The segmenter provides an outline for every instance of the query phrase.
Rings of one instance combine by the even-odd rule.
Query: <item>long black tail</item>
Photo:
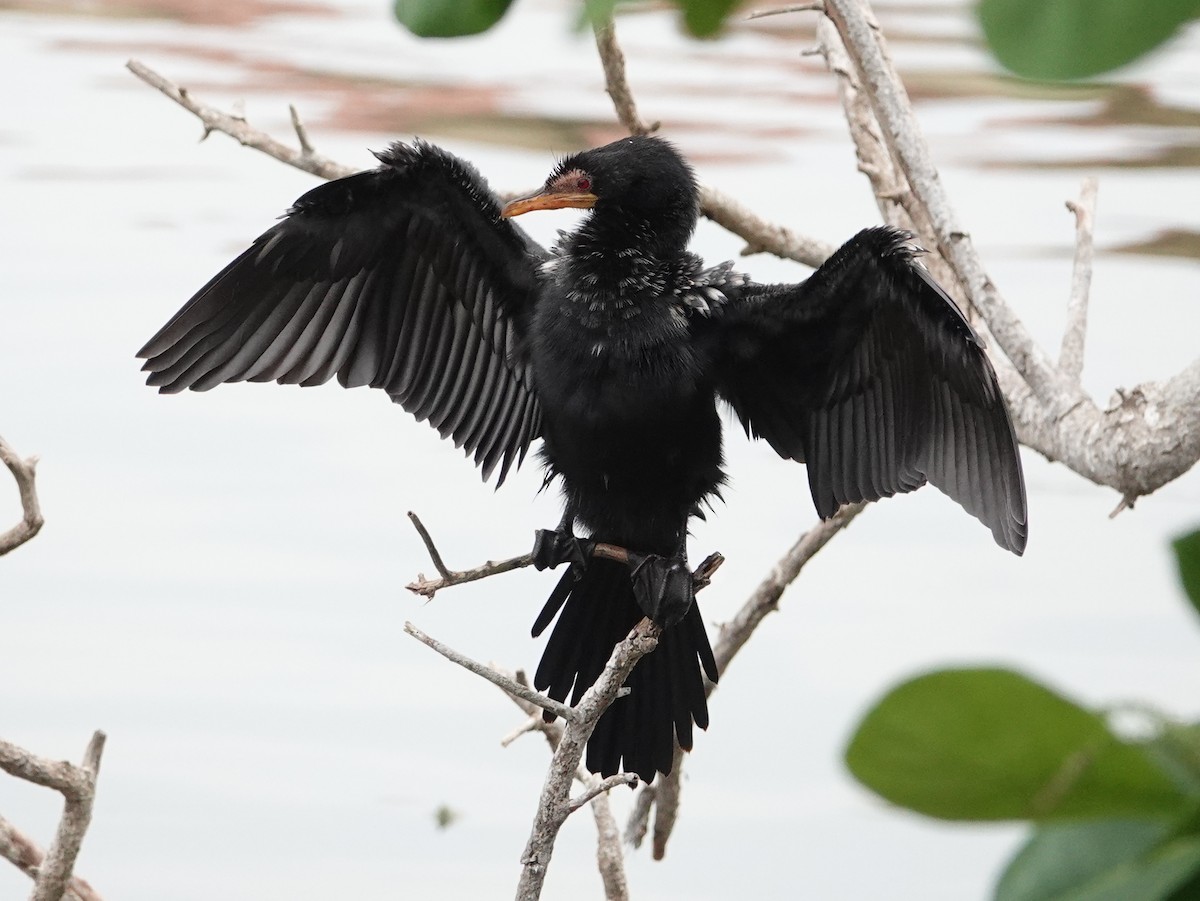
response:
[[[692,722],[704,730],[709,724],[702,670],[714,682],[718,679],[717,668],[699,610],[694,603],[680,623],[664,630],[656,650],[640,660],[625,683],[632,693],[616,700],[600,719],[587,747],[586,763],[588,770],[607,776],[621,771],[634,772],[647,783],[657,772],[670,773],[676,737],[682,749],[692,750]],[[550,636],[535,677],[535,687],[564,702],[570,693],[572,706],[598,678],[614,648],[643,616],[634,596],[627,566],[610,560],[593,558],[581,573],[573,566],[563,575],[532,628],[535,637],[542,633],[561,608],[561,615]]]

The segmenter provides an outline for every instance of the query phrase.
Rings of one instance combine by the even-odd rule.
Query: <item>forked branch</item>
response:
[[[41,758],[11,743],[0,740],[0,768],[17,778],[54,789],[63,795],[65,804],[56,835],[47,853],[36,863],[31,862],[41,852],[5,821],[0,821],[5,827],[0,834],[0,853],[36,880],[30,901],[59,901],[72,885],[72,870],[91,819],[97,778],[106,735],[97,730],[89,743],[80,766],[64,761],[53,761]],[[89,901],[90,886],[76,879],[75,896]]]

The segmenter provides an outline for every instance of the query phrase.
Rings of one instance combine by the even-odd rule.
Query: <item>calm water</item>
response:
[[[616,136],[592,49],[556,4],[524,0],[496,34],[462,43],[417,43],[389,23],[385,2],[164,4],[134,19],[107,3],[30,3],[0,4],[0,246],[0,432],[24,454],[40,453],[45,532],[0,563],[0,735],[51,756],[78,758],[93,728],[109,731],[97,812],[78,870],[111,900],[509,897],[548,755],[536,738],[498,747],[521,716],[499,693],[402,635],[405,619],[468,653],[513,667],[534,665],[540,649],[527,632],[552,578],[521,572],[419,603],[402,586],[429,565],[402,512],[420,510],[454,566],[519,552],[558,514],[532,466],[495,494],[448,445],[373,393],[235,385],[204,395],[163,398],[144,388],[132,353],[202,283],[314,181],[218,136],[199,144],[199,123],[129,76],[122,63],[133,55],[220,105],[243,99],[252,122],[286,136],[288,101],[299,105],[322,152],[368,166],[367,148],[421,133],[472,159],[503,190],[540,182],[554,154]],[[630,880],[638,899],[722,899],[743,891],[750,872],[759,897],[982,899],[1021,832],[1013,827],[949,827],[888,810],[843,774],[840,752],[861,710],[899,677],[947,663],[1014,664],[1093,704],[1144,698],[1175,714],[1196,717],[1200,631],[1177,594],[1164,542],[1200,519],[1200,479],[1193,473],[1110,522],[1116,496],[1027,454],[1033,533],[1023,561],[1001,554],[984,530],[932,490],[877,506],[825,551],[726,675],[688,769],[684,816],[664,864],[631,853]],[[994,75],[957,3],[881,6],[947,184],[996,279],[1046,347],[1058,347],[1074,226],[1062,205],[1088,172],[1101,176],[1097,261],[1086,384],[1097,395],[1176,372],[1198,352],[1196,257],[1119,252],[1179,230],[1194,255],[1200,176],[1200,32],[1102,90],[1021,89]],[[831,79],[799,52],[811,45],[811,22],[800,16],[740,28],[719,44],[688,43],[665,13],[630,15],[621,28],[642,110],[693,157],[703,177],[798,230],[838,242],[878,217],[845,137]],[[729,617],[768,566],[814,518],[802,470],[729,432],[731,487],[724,510],[694,535],[693,554],[721,549],[730,560],[702,601],[710,623]],[[600,897],[589,817],[564,830],[548,884],[548,898]],[[0,812],[47,842],[59,809],[49,792],[0,778]],[[741,243],[705,225],[696,245],[709,259],[736,256]],[[743,263],[758,278],[802,278],[801,267],[757,257]],[[0,899],[25,897],[27,880],[0,867]],[[544,241],[573,220],[567,212],[527,223]],[[0,479],[3,527],[16,515],[16,492]],[[441,804],[461,815],[448,831],[434,828]]]

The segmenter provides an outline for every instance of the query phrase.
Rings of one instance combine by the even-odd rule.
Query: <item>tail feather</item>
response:
[[[553,619],[566,600],[570,593],[572,580],[561,578],[532,627],[532,634],[535,638],[540,635]],[[565,575],[572,574],[569,570]]]
[[[599,721],[587,747],[587,768],[606,776],[623,770],[637,773],[645,782],[653,779],[655,772],[670,773],[676,739],[685,750],[691,750],[694,724],[706,729],[709,722],[702,671],[716,682],[716,666],[701,615],[694,603],[681,623],[663,632],[656,650],[640,660],[626,681],[631,694],[616,700]],[[559,613],[535,676],[534,685],[560,702],[570,696],[573,705],[597,679],[614,648],[643,616],[635,600],[627,567],[612,561],[594,558],[582,572],[568,570],[562,577],[536,622],[532,633],[539,635]]]

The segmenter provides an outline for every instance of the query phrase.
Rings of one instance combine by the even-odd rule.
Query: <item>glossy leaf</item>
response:
[[[1200,529],[1191,533],[1177,538],[1172,544],[1176,558],[1180,576],[1185,593],[1195,609],[1200,613]]]
[[[1200,724],[1171,723],[1162,724],[1160,733],[1147,746],[1148,752],[1158,765],[1175,783],[1182,793],[1200,799]]]
[[[1075,883],[1066,882],[1067,873],[1053,870],[1055,865],[1047,851],[1069,858],[1080,851],[1060,838],[1050,840],[1053,846],[1041,849],[1041,861],[1052,869],[1042,871],[1052,885],[1041,886],[1028,881],[1024,886],[1028,891],[1020,891],[1021,886],[1010,878],[1025,853],[1038,839],[1025,847],[1002,877],[994,901],[1136,901],[1183,901],[1175,892],[1190,883],[1200,871],[1200,836],[1187,836],[1135,854],[1113,842],[1114,834],[1104,848],[1112,855],[1112,864],[1084,875]],[[1074,831],[1075,841],[1086,842],[1091,838],[1088,829],[1081,827]],[[1136,841],[1138,836],[1130,833],[1129,838]],[[1194,901],[1195,895],[1188,895],[1189,901]],[[1104,822],[1091,824],[1097,828]],[[1035,875],[1029,871],[1024,877]],[[1039,830],[1039,835],[1049,830]]]
[[[1146,3],[1135,0],[979,0],[978,13],[987,42],[1001,63],[1017,74],[1028,78],[1056,80],[1086,77],[1117,68],[1137,58],[1169,39],[1181,25],[1200,13],[1199,0],[1152,0]]]
[[[846,762],[856,778],[891,802],[934,817],[969,820],[1042,819],[1152,815],[1173,816],[1187,805],[1187,798],[1150,759],[1142,747],[1120,740],[1109,731],[1104,719],[1017,673],[995,669],[941,671],[918,677],[895,688],[865,716],[846,752]]]
[[[508,9],[513,0],[394,0],[394,14],[401,23],[418,37],[457,37],[477,34],[487,30],[497,23]]]
[[[1100,882],[1112,875],[1112,871],[1136,860],[1159,845],[1171,834],[1171,823],[1167,820],[1129,820],[1105,819],[1076,823],[1044,826],[1036,829],[1029,840],[1008,864],[996,888],[995,901],[1054,901],[1068,896],[1073,890]]]
[[[718,32],[727,16],[738,4],[739,0],[679,0],[684,16],[684,21],[691,34],[698,37],[711,37]]]

